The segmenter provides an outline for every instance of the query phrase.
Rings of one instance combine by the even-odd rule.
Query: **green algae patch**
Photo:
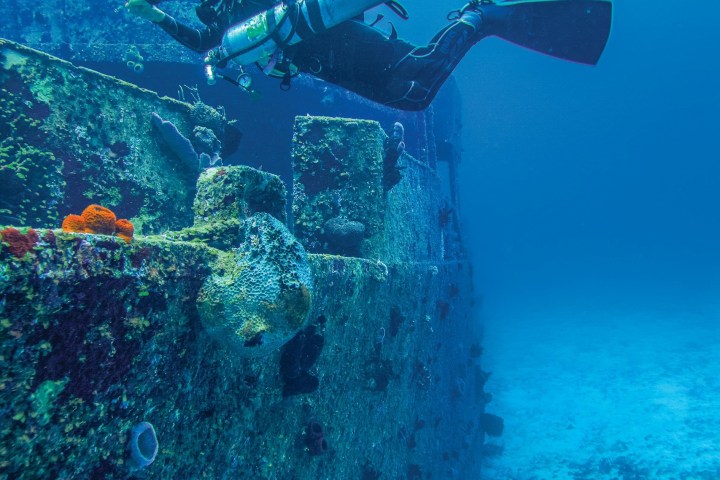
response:
[[[28,61],[28,57],[16,51],[6,48],[0,49],[0,55],[2,56],[3,66],[2,64],[4,70],[10,70],[10,69],[24,66],[27,61]]]
[[[31,396],[31,400],[32,410],[29,417],[35,418],[40,426],[46,426],[51,418],[54,406],[53,404],[69,380],[65,379],[56,381],[47,380],[40,384],[36,390]]]
[[[197,193],[193,204],[194,218],[193,226],[166,233],[162,237],[170,240],[199,242],[223,250],[230,250],[239,247],[244,220],[257,213],[264,212],[285,223],[286,187],[278,176],[244,166],[211,167],[202,171],[197,181]]]
[[[18,225],[56,226],[59,218],[58,207],[64,199],[64,192],[67,184],[63,176],[64,163],[46,146],[46,136],[42,129],[43,123],[49,109],[46,105],[37,101],[27,89],[20,87],[13,89],[5,82],[4,86],[0,86],[0,98],[4,100],[3,107],[0,111],[0,128],[4,134],[0,142],[0,183],[2,187],[0,194],[0,223],[10,223]],[[4,75],[0,72],[0,85]]]
[[[197,192],[193,206],[196,226],[224,222],[246,218],[258,212],[266,212],[282,222],[286,221],[285,207],[287,194],[285,186],[279,176],[244,166],[230,166],[209,168],[202,171],[197,182]]]
[[[205,223],[164,234],[162,237],[168,240],[194,242],[203,244],[223,250],[234,248],[239,244],[240,234],[242,223],[239,219],[228,219],[212,223]]]

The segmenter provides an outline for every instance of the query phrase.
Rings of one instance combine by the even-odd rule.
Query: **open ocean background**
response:
[[[488,410],[505,417],[505,435],[496,441],[504,455],[489,461],[486,478],[511,479],[617,478],[720,479],[720,162],[720,28],[720,4],[713,2],[681,2],[617,1],[614,6],[614,24],[609,43],[597,67],[580,66],[537,54],[496,39],[485,39],[471,51],[456,72],[464,103],[464,152],[462,170],[462,215],[475,265],[477,290],[483,294],[485,333],[484,367],[493,372],[488,387],[495,397]],[[429,24],[442,26],[443,9],[435,2],[413,3],[411,23],[401,31],[410,39],[421,42]]]

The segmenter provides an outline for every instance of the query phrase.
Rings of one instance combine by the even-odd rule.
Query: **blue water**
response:
[[[485,367],[494,373],[488,386],[496,398],[487,408],[505,417],[506,433],[497,443],[504,448],[503,456],[487,462],[488,479],[720,478],[719,362],[720,340],[720,84],[720,28],[720,3],[635,1],[615,3],[614,26],[607,48],[597,68],[582,66],[539,55],[495,39],[484,40],[471,51],[456,73],[464,101],[465,124],[462,187],[462,213],[484,306],[480,316],[485,326]],[[415,21],[408,34],[421,41],[421,23],[440,22],[443,7],[427,1],[424,9],[414,4]]]
[[[600,300],[651,301],[660,295],[698,301],[697,296],[716,296],[720,290],[720,150],[717,139],[720,132],[720,55],[720,32],[709,19],[720,13],[718,4],[699,10],[652,2],[617,2],[612,33],[606,52],[596,68],[581,66],[538,55],[498,40],[483,42],[472,51],[457,73],[464,96],[466,118],[477,118],[477,122],[465,121],[464,192],[463,209],[478,264],[479,280],[490,308],[522,295],[555,297],[566,288]]]

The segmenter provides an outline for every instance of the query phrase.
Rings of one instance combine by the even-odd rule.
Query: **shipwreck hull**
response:
[[[66,181],[65,164],[46,172],[41,183],[16,174],[22,152],[32,148],[37,161],[63,150],[89,176],[84,188],[55,192],[54,210],[39,217],[4,192],[0,284],[0,478],[202,478],[302,479],[319,478],[478,478],[485,433],[481,416],[490,397],[483,389],[487,375],[480,366],[481,338],[470,264],[465,257],[453,202],[433,160],[412,158],[375,121],[307,116],[296,118],[292,151],[293,179],[287,212],[287,188],[278,176],[240,165],[193,170],[152,124],[153,112],[172,120],[178,134],[191,137],[196,106],[167,99],[48,57],[10,42],[2,42],[4,96],[16,102],[16,117],[3,117],[3,131],[18,127],[17,118],[27,118],[23,128],[46,135],[23,135],[23,148],[5,149],[0,168],[24,186],[13,193],[27,199],[33,188]],[[59,230],[61,218],[95,195],[138,225],[130,243],[117,236]],[[87,97],[113,90],[115,104],[87,102],[88,108],[74,110],[76,127],[106,111],[106,127],[82,130],[87,138],[81,142],[73,129],[52,129],[63,116],[64,101],[51,102],[87,81],[100,86]],[[215,329],[219,315],[228,315],[228,325],[245,316],[245,294],[266,280],[277,300],[256,302],[249,322],[236,329]],[[108,137],[131,146],[121,157],[140,158],[148,171],[162,171],[163,179],[131,175],[113,163]],[[280,330],[275,319],[293,317],[285,344],[261,355],[247,354]],[[109,165],[108,175],[123,175],[124,188],[105,193],[96,183],[99,160]],[[151,197],[150,181],[181,186],[168,197]],[[126,99],[133,104],[131,121],[116,117]],[[141,209],[125,201],[128,190],[141,197]],[[45,104],[44,115],[30,119],[33,107]],[[38,71],[43,73],[43,96],[37,94]],[[18,146],[16,137],[3,139],[5,146]],[[208,307],[208,295],[221,297]]]

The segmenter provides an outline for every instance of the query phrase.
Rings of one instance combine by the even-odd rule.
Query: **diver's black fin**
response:
[[[533,50],[564,59],[592,65],[597,63],[605,47],[610,32],[612,20],[612,0],[521,0],[486,5],[481,3],[480,8],[484,11],[488,7],[487,14],[492,26],[488,33]]]

